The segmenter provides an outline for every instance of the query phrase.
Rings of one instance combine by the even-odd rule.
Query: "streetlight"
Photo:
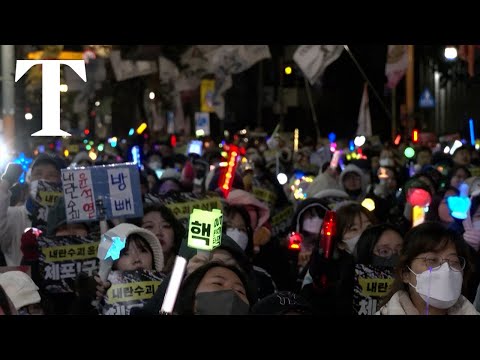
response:
[[[458,54],[457,55],[457,50],[455,47],[451,46],[447,46],[444,51],[444,55],[446,59],[452,61],[456,59]]]

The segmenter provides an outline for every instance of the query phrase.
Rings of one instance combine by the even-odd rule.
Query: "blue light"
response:
[[[335,142],[336,138],[336,134],[332,132],[328,134],[328,138],[331,143]]]
[[[18,155],[20,156],[13,160],[13,162],[21,165],[22,166],[23,172],[19,180],[20,183],[24,183],[25,181],[25,175],[28,170],[29,167],[33,160],[33,159],[24,156],[26,155],[23,152]]]
[[[133,135],[135,130],[134,130],[132,127],[129,131],[128,135],[131,136]]]
[[[140,168],[142,168],[140,153],[140,149],[138,145],[136,145],[131,148],[131,152],[133,163],[134,163]]]
[[[350,140],[349,143],[349,149],[350,151],[354,151],[355,149],[355,145],[353,140]]]
[[[125,247],[126,241],[125,243],[125,239],[121,239],[120,237],[112,237],[112,243],[109,248],[106,255],[105,254],[105,259],[107,259],[110,257],[114,260],[115,260],[119,259],[121,250]],[[106,238],[104,238],[103,241],[106,241]]]
[[[470,119],[469,119],[470,137],[471,145],[474,146],[475,144],[475,139],[474,126],[474,122],[472,118]]]
[[[452,217],[463,220],[467,218],[469,209],[471,205],[471,201],[468,195],[468,185],[464,183],[460,185],[460,196],[451,196],[447,197],[447,204],[450,211]]]

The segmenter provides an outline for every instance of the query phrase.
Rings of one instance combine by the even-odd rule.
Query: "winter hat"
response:
[[[66,168],[66,165],[64,161],[59,157],[55,155],[51,155],[46,153],[40,153],[32,164],[31,169],[33,170],[35,167],[45,163],[49,163],[56,167],[59,172],[62,168]]]
[[[295,312],[304,315],[313,315],[313,310],[310,304],[301,296],[290,291],[281,291],[269,295],[258,301],[252,308],[252,314],[259,315],[283,315],[291,312]]]
[[[39,288],[27,274],[21,271],[10,271],[0,274],[0,284],[4,289],[8,296],[11,300],[17,310],[27,305],[40,303],[41,298],[38,292]]]
[[[343,188],[343,180],[346,174],[349,173],[355,173],[360,176],[361,182],[361,187],[362,191],[365,191],[367,187],[367,179],[365,174],[361,168],[354,164],[349,163],[343,170],[340,175],[339,181]]]
[[[132,224],[125,223],[121,223],[113,228],[109,229],[105,234],[111,237],[119,237],[123,239],[127,239],[130,234],[136,234],[143,238],[149,245],[152,250],[153,254],[153,258],[156,271],[162,271],[164,266],[164,258],[162,248],[160,242],[154,234],[150,231]]]
[[[232,189],[227,198],[226,202],[231,205],[235,205],[246,206],[250,205],[256,209],[248,209],[247,210],[251,220],[251,224],[255,231],[267,222],[270,216],[270,211],[268,207],[262,202],[257,199],[253,194],[243,190],[239,189]],[[253,223],[253,215],[252,212],[256,211],[258,215],[256,224]]]

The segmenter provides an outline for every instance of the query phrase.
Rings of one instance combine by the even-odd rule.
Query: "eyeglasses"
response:
[[[444,258],[433,256],[419,257],[414,259],[423,260],[426,266],[434,270],[438,270],[445,261],[451,270],[456,271],[461,271],[465,268],[466,264],[466,259],[460,256],[452,255],[445,259]]]
[[[394,250],[390,248],[386,247],[382,247],[374,249],[374,254],[375,252],[378,256],[387,258],[390,257],[395,254],[398,254],[399,252],[398,250]]]

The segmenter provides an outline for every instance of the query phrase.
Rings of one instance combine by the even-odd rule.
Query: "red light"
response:
[[[336,233],[336,215],[335,211],[328,210],[325,214],[321,232],[320,246],[324,250],[324,254],[325,258],[329,258],[331,254],[332,250],[332,238]]]
[[[301,234],[296,232],[291,232],[289,238],[289,242],[288,249],[291,250],[300,250],[302,241],[303,241],[303,238]]]
[[[414,129],[416,130],[413,130],[412,135],[412,141],[415,143],[419,142],[418,141],[418,130]]]
[[[175,135],[171,135],[170,139],[170,143],[172,147],[176,147],[177,140]]]
[[[395,137],[394,144],[398,146],[400,143],[401,139],[401,135],[399,134]]]
[[[85,135],[89,135],[90,131],[89,129],[85,129],[84,132]]]
[[[413,206],[418,206],[423,207],[427,206],[431,203],[432,199],[430,193],[427,191],[423,189],[419,188],[410,188],[407,193],[407,201]]]

